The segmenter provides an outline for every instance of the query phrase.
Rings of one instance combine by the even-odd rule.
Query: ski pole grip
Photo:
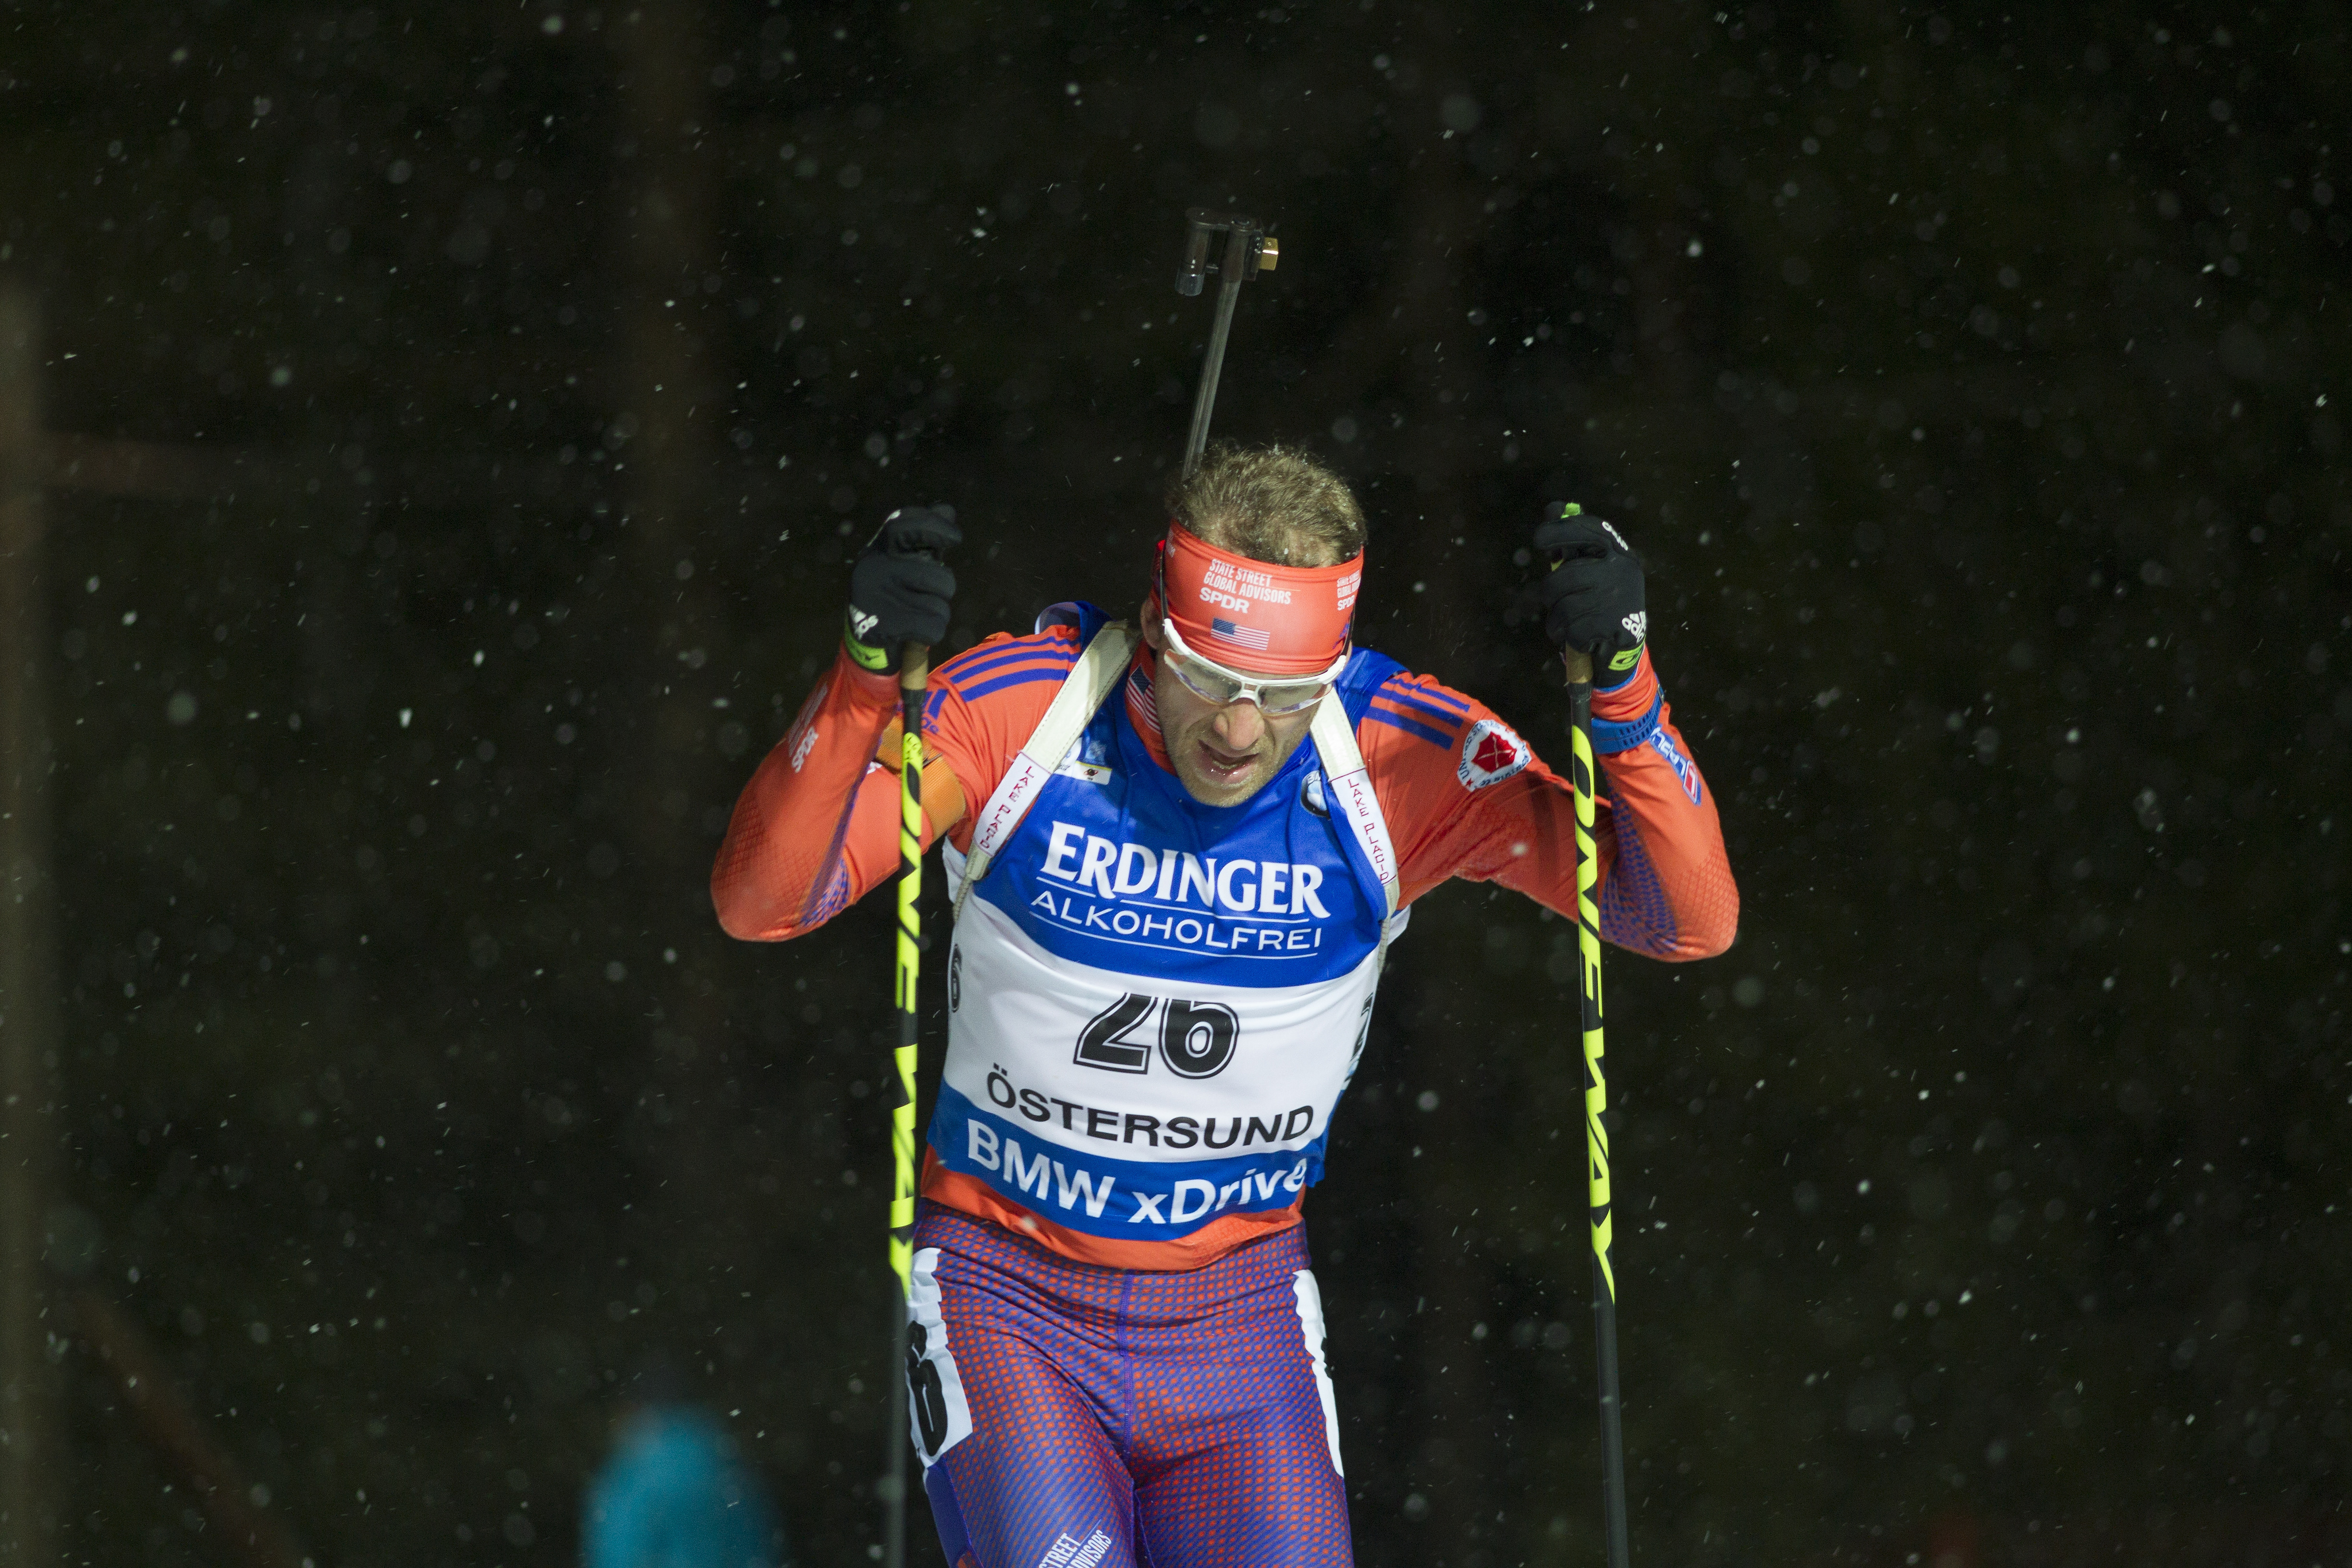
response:
[[[1566,668],[1567,683],[1570,685],[1591,685],[1593,672],[1593,661],[1591,653],[1571,649],[1564,652],[1563,658]]]
[[[926,689],[929,645],[909,641],[904,645],[899,678],[899,684],[904,691],[918,692]]]

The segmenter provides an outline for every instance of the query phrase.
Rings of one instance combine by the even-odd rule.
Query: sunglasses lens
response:
[[[1260,693],[1260,710],[1270,715],[1284,715],[1302,710],[1318,701],[1326,689],[1319,683],[1288,684],[1264,688]]]
[[[1230,679],[1204,668],[1187,658],[1175,658],[1171,659],[1171,667],[1183,685],[1204,700],[1222,706],[1235,700],[1243,692],[1242,686]]]

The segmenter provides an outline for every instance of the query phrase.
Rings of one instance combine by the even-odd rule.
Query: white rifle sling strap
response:
[[[1401,894],[1399,868],[1385,821],[1343,701],[1334,690],[1318,704],[1309,729],[1324,771],[1331,809],[1348,823],[1382,886],[1385,903],[1381,952],[1395,933]]]
[[[954,911],[959,921],[972,887],[985,876],[998,852],[1007,844],[1051,776],[1076,743],[1099,707],[1125,674],[1138,638],[1132,627],[1123,621],[1106,623],[1084,650],[1038,725],[1016,756],[981,812],[957,879]]]

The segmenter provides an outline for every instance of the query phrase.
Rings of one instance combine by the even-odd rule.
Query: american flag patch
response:
[[[1260,651],[1265,651],[1270,647],[1270,634],[1265,630],[1244,626],[1231,620],[1213,616],[1211,623],[1212,634],[1219,639]]]

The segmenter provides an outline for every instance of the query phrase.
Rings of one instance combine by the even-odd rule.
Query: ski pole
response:
[[[898,877],[894,984],[898,1024],[895,1058],[898,1093],[890,1110],[894,1182],[889,1217],[888,1258],[899,1290],[894,1315],[890,1382],[898,1390],[886,1422],[887,1465],[884,1486],[887,1568],[904,1568],[906,1534],[908,1359],[915,1185],[914,1152],[915,1085],[919,1038],[918,991],[920,949],[922,728],[929,649],[924,644],[906,643],[899,674],[902,707],[900,819],[901,869]]]
[[[1595,1284],[1594,1307],[1609,1568],[1628,1568],[1630,1559],[1613,1272],[1612,1197],[1607,1130],[1602,1120],[1607,1103],[1596,842],[1595,759],[1591,734],[1593,658],[1584,651],[1565,654],[1572,725],[1571,780],[1574,801],[1582,1047],[1585,1068],[1585,1114],[1589,1163],[1589,1208]]]
[[[1223,258],[1217,266],[1220,288],[1212,331],[1197,387],[1182,468],[1183,477],[1189,479],[1196,469],[1205,447],[1210,421],[1241,285],[1258,272],[1274,270],[1279,257],[1279,242],[1252,217],[1196,207],[1187,210],[1187,248],[1176,287],[1181,296],[1198,297],[1211,266],[1208,254],[1213,238],[1221,232],[1228,236]]]

